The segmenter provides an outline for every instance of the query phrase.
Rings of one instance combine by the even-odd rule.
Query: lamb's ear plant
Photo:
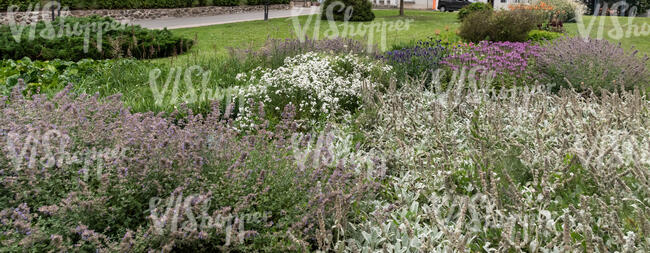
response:
[[[386,189],[388,198],[368,202],[376,206],[369,219],[356,226],[355,235],[345,246],[352,250],[404,249],[404,242],[410,242],[410,250],[426,252],[449,250],[462,252],[489,251],[541,252],[550,251],[575,252],[640,252],[650,250],[650,204],[647,197],[650,191],[650,102],[637,90],[614,93],[604,91],[600,96],[563,89],[556,94],[543,87],[473,91],[463,90],[435,93],[415,84],[367,101],[374,103],[372,116],[360,118],[360,123],[367,122],[365,147],[384,151],[392,177]],[[402,239],[405,233],[411,240]],[[421,239],[416,243],[411,239]]]

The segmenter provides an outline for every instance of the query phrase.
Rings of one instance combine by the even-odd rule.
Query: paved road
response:
[[[251,12],[236,14],[230,14],[211,16],[176,18],[169,18],[150,20],[137,20],[131,21],[128,23],[139,25],[146,28],[155,29],[161,29],[166,28],[170,29],[185,28],[205,26],[218,24],[233,23],[246,21],[263,20],[264,18],[264,11],[258,12]],[[269,10],[269,18],[283,18],[304,15],[315,14],[319,12],[319,7],[304,8],[302,7],[295,7],[290,10]]]

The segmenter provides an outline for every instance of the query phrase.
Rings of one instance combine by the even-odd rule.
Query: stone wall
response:
[[[156,19],[175,17],[186,17],[207,16],[243,13],[247,12],[264,11],[264,5],[257,5],[255,6],[215,6],[184,8],[160,9],[139,9],[105,10],[80,10],[62,11],[59,15],[64,16],[83,17],[93,15],[108,16],[118,20]],[[0,12],[0,24],[9,24],[12,19],[17,23],[25,22],[27,24],[31,23],[34,19],[39,20],[51,20],[51,11],[41,11],[39,12],[16,12],[14,13]],[[269,10],[286,10],[291,9],[291,4],[269,5]]]

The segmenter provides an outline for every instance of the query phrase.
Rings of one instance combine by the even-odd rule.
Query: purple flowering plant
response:
[[[540,80],[546,83],[554,83],[559,87],[574,88],[579,91],[590,89],[598,94],[603,89],[613,91],[622,88],[626,90],[632,90],[636,88],[643,90],[650,87],[650,74],[647,66],[649,59],[647,55],[640,56],[638,49],[625,50],[619,43],[613,43],[606,40],[586,39],[575,37],[557,39],[546,45],[545,48],[536,61],[534,70],[539,76]]]
[[[477,74],[486,74],[495,80],[494,85],[508,87],[518,85],[523,85],[534,81],[534,77],[527,73],[533,59],[539,56],[542,48],[528,42],[498,42],[482,41],[478,43],[461,43],[452,48],[449,56],[445,57],[441,63],[449,67],[454,71],[458,71],[475,69]]]
[[[412,46],[408,46],[390,51],[376,57],[392,66],[399,80],[408,80],[408,78],[423,78],[428,81],[432,76],[426,74],[439,68],[442,60],[449,54],[448,48],[449,44],[440,40],[432,38],[431,40],[419,41]]]
[[[13,252],[38,244],[38,251],[135,252],[157,249],[164,252],[203,249],[223,249],[226,238],[242,234],[247,239],[230,244],[227,249],[245,251],[249,247],[257,249],[296,250],[328,233],[333,233],[332,224],[348,224],[347,220],[352,213],[359,211],[354,203],[369,196],[376,185],[369,177],[356,171],[352,163],[319,163],[298,168],[294,152],[305,146],[291,142],[291,135],[296,132],[295,108],[286,106],[280,123],[271,128],[267,121],[248,131],[238,131],[233,127],[232,106],[227,106],[224,115],[216,102],[208,115],[197,114],[181,106],[178,112],[188,115],[181,119],[148,113],[132,113],[121,103],[119,94],[99,100],[99,96],[74,95],[69,86],[51,98],[45,95],[23,96],[19,87],[25,87],[21,80],[10,96],[0,97],[0,172],[0,230],[3,248]],[[169,222],[163,223],[163,233],[158,233],[147,212],[151,198],[165,198],[181,195],[198,197],[189,209],[195,209],[194,205],[209,200],[208,216],[239,215],[258,212],[271,214],[266,223],[234,226],[232,231],[222,229],[202,230],[185,226],[190,216],[185,208],[176,211],[179,230],[169,229]],[[27,139],[23,136],[40,136],[53,128],[71,138],[64,140],[52,137],[49,142],[61,143],[66,151],[111,147],[129,148],[125,155],[107,161],[101,171],[93,167],[91,177],[82,178],[83,164],[57,164],[53,168],[41,165],[50,152],[58,159],[66,153],[48,149],[44,138]],[[22,166],[16,169],[16,162],[35,159],[35,166]],[[332,153],[326,144],[318,150],[320,155]],[[9,135],[24,137],[12,138],[9,145]],[[264,105],[260,104],[261,115]]]

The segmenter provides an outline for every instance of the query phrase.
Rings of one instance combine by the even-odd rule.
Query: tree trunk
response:
[[[404,0],[400,0],[400,13],[399,11],[400,15],[399,13],[400,16],[404,16]]]

